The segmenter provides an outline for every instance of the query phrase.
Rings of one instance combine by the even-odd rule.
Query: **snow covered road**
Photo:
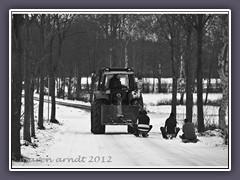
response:
[[[186,144],[182,143],[179,137],[171,140],[164,140],[159,132],[159,127],[164,125],[164,122],[167,116],[156,114],[149,114],[153,128],[148,138],[136,137],[130,134],[127,134],[127,126],[106,126],[106,134],[102,135],[95,135],[90,133],[90,115],[89,111],[69,107],[57,106],[57,118],[61,124],[56,132],[53,136],[51,142],[48,146],[41,146],[41,143],[36,150],[37,156],[31,155],[32,161],[25,163],[14,163],[12,167],[17,167],[21,166],[39,168],[43,167],[56,168],[155,168],[159,169],[166,168],[224,168],[228,168],[228,150],[227,146],[218,146],[205,143],[209,141],[212,142],[221,141],[221,139],[217,139],[213,137],[199,137],[200,142],[194,144],[190,143]],[[34,162],[34,158],[38,158],[38,160]],[[178,134],[182,134],[181,130]]]

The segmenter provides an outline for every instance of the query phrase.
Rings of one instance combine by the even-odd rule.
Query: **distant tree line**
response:
[[[228,57],[228,24],[229,18],[228,14],[112,14],[16,14],[12,13],[11,26],[11,106],[11,138],[12,156],[19,160],[21,155],[20,140],[20,126],[22,96],[24,100],[24,140],[31,142],[31,137],[35,137],[35,131],[33,111],[33,93],[36,86],[39,93],[39,107],[37,128],[44,129],[43,116],[44,87],[48,78],[52,105],[50,122],[57,123],[56,114],[55,94],[59,95],[65,91],[65,84],[69,86],[68,92],[71,92],[71,83],[72,79],[77,79],[76,94],[78,98],[82,90],[81,77],[91,76],[90,92],[92,96],[96,78],[95,74],[101,67],[133,67],[138,77],[153,77],[158,79],[158,88],[161,93],[161,77],[172,77],[172,112],[176,113],[178,85],[178,81],[182,82],[182,92],[186,94],[186,114],[188,119],[192,121],[193,96],[195,79],[197,83],[198,131],[203,132],[204,128],[203,101],[202,97],[203,91],[202,82],[203,78],[208,78],[209,88],[211,84],[211,78],[221,78],[223,97],[219,112],[219,124],[222,129],[226,129],[225,117],[228,104],[228,81],[229,73],[228,66],[229,62]]]

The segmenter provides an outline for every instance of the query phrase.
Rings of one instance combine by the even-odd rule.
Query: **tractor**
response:
[[[97,88],[94,92],[93,100],[91,104],[91,132],[94,134],[104,134],[106,125],[127,125],[127,129],[128,133],[133,133],[133,125],[137,123],[137,119],[139,111],[143,109],[143,101],[141,91],[138,89],[135,76],[134,75],[134,70],[131,68],[110,68],[106,67],[98,71],[97,77],[98,81]],[[119,82],[114,84],[113,79]]]

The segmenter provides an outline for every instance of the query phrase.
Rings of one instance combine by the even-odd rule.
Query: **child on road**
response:
[[[172,137],[170,138],[176,137],[180,129],[181,128],[176,127],[177,122],[175,116],[173,112],[172,112],[165,122],[165,126],[164,127],[160,127],[160,131],[161,131],[163,138],[168,139],[168,136]]]

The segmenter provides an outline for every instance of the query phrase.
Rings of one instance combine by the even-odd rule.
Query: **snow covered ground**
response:
[[[141,168],[155,170],[198,169],[210,169],[227,170],[229,167],[229,148],[225,145],[220,130],[206,132],[203,136],[198,134],[199,143],[182,143],[179,137],[169,140],[163,139],[160,133],[159,128],[164,125],[165,120],[169,115],[171,106],[156,106],[148,103],[149,97],[145,96],[143,97],[149,111],[149,115],[153,128],[149,134],[149,138],[136,137],[127,133],[127,126],[106,126],[106,134],[102,135],[94,135],[90,133],[90,112],[84,110],[57,105],[57,118],[61,125],[48,123],[47,118],[47,110],[45,110],[45,123],[46,130],[36,130],[36,139],[33,139],[33,144],[28,144],[23,141],[22,150],[22,155],[25,157],[23,162],[12,162],[12,168],[36,168],[79,168],[76,170],[84,170],[93,168],[100,169],[105,168],[109,169],[120,168],[131,170],[132,168],[137,169]],[[182,126],[181,118],[179,116],[178,127]],[[157,101],[156,95],[150,102]],[[210,112],[215,113],[214,108]],[[45,103],[45,109],[47,108],[47,103]],[[183,133],[180,130],[179,135]],[[36,117],[37,121],[37,112]]]
[[[151,113],[163,114],[167,114],[169,115],[171,111],[171,109],[169,105],[157,105],[164,102],[168,102],[170,101],[172,97],[171,93],[163,93],[159,94],[143,94],[143,99],[145,106],[146,109]],[[203,107],[204,112],[205,124],[218,124],[218,115],[219,107],[217,106],[211,106],[207,105]],[[177,107],[177,115],[176,117],[178,121],[183,121],[186,117],[186,106],[184,105],[180,105],[178,106]],[[216,101],[221,99],[222,98],[222,94],[218,93],[208,94],[208,99],[212,101]],[[197,107],[195,104],[193,107],[193,122],[196,123],[197,121]],[[197,99],[197,95],[195,92],[193,95],[193,100],[196,105]],[[227,111],[226,121],[227,125],[229,123],[228,120],[228,113]],[[178,101],[180,99],[180,95],[178,92],[177,97]],[[203,100],[204,99],[206,95],[204,92],[203,96]],[[184,96],[184,102],[186,97],[187,96]]]

